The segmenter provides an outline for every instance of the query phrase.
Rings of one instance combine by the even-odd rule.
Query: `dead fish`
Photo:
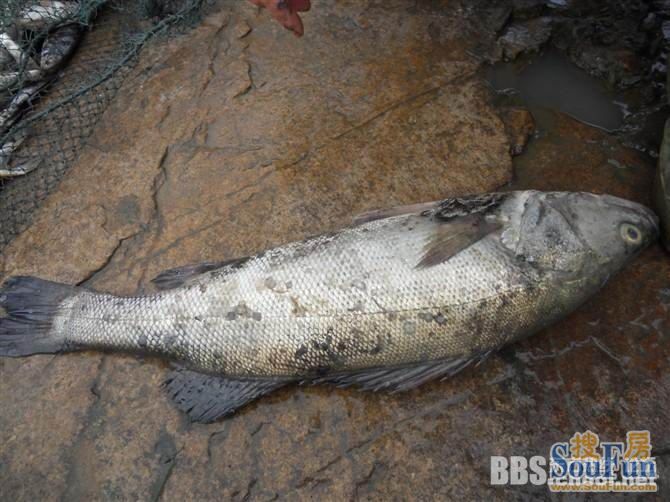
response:
[[[40,70],[29,70],[22,72],[14,71],[12,72],[0,73],[0,92],[13,87],[23,81],[34,82],[42,79],[44,73]]]
[[[73,52],[79,42],[81,35],[81,29],[79,25],[75,24],[69,24],[61,27],[50,33],[47,37],[41,49],[40,66],[44,71],[48,72],[52,71],[64,63]]]
[[[1,74],[11,70],[16,70],[16,66],[14,57],[10,53],[1,43],[0,46],[0,89],[3,89],[3,80]],[[19,33],[14,26],[9,26],[5,28],[4,26],[5,30],[2,34],[3,37],[8,37],[13,40],[18,39]]]
[[[46,30],[63,23],[70,22],[75,19],[80,9],[79,3],[75,1],[70,1],[42,0],[21,10],[15,21],[15,25],[20,28],[33,30],[35,31]]]
[[[42,163],[43,159],[39,158],[34,158],[13,166],[4,166],[0,163],[0,178],[12,178],[16,177],[23,176],[33,171],[39,167]]]
[[[14,96],[4,110],[0,111],[0,133],[4,132],[12,126],[19,118],[24,108],[32,99],[36,97],[39,92],[46,85],[43,83],[39,83],[24,88]]]
[[[26,130],[22,130],[17,132],[13,137],[0,146],[0,165],[12,156],[15,151],[24,143],[28,135]]]
[[[13,357],[91,349],[154,354],[184,365],[170,375],[165,385],[176,404],[195,421],[210,422],[275,389],[294,382],[357,386],[366,390],[406,391],[432,379],[450,376],[505,345],[528,336],[573,311],[659,235],[656,217],[650,210],[638,204],[610,196],[579,193],[523,191],[456,198],[423,205],[366,215],[350,228],[228,262],[199,264],[165,272],[154,280],[163,291],[150,296],[121,297],[28,277],[13,277],[6,282],[0,296],[7,317],[0,319],[0,355]]]
[[[36,169],[41,164],[42,158],[37,158],[29,159],[23,162],[16,162],[15,165],[10,165],[15,153],[25,141],[29,134],[25,128],[14,134],[14,137],[4,143],[0,148],[0,178],[6,178],[22,176]]]
[[[653,193],[654,207],[660,218],[662,240],[666,249],[670,251],[670,119],[665,126],[663,140],[659,156],[656,176],[653,189]]]
[[[19,44],[15,42],[13,38],[6,33],[0,33],[0,45],[11,57],[17,64],[20,70],[36,70],[38,67],[34,60],[21,48]]]

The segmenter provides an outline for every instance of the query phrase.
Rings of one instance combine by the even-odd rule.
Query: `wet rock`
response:
[[[662,231],[661,236],[663,242],[666,248],[670,252],[670,121],[667,121],[665,127],[663,141],[660,151],[656,176],[654,184],[654,189],[653,193],[655,210],[660,218]]]
[[[642,69],[639,57],[632,51],[624,48],[620,49],[614,49],[587,44],[570,47],[569,53],[575,64],[596,77],[606,80],[610,85],[628,89],[642,80]]]
[[[530,111],[524,108],[516,107],[507,107],[500,110],[500,116],[504,124],[510,147],[510,155],[515,156],[522,154],[530,138],[535,133],[535,122]]]
[[[543,12],[547,4],[546,0],[513,0],[512,4],[513,6],[513,15],[515,20],[530,19],[539,17]]]
[[[309,14],[306,37],[299,42],[245,2],[225,2],[194,31],[146,50],[79,161],[40,210],[34,224],[3,253],[3,274],[29,273],[127,295],[149,290],[149,279],[164,269],[189,263],[230,258],[347,224],[354,215],[367,209],[497,189],[510,180],[509,140],[484,83],[478,78],[479,63],[468,54],[481,34],[462,29],[466,13],[449,1],[422,10],[409,0],[380,7],[362,2],[323,2]],[[157,500],[479,499],[546,498],[546,487],[494,488],[489,485],[489,455],[546,455],[551,445],[588,428],[611,440],[622,440],[626,430],[649,428],[654,445],[669,445],[670,397],[668,326],[670,260],[655,246],[607,285],[588,305],[553,327],[444,382],[434,382],[410,393],[392,396],[320,387],[283,389],[217,424],[191,425],[169,402],[160,386],[168,370],[160,361],[129,356],[85,353],[0,361],[0,485],[5,499],[54,499]],[[606,192],[648,203],[651,168],[648,157],[620,146],[616,138],[557,113],[534,116],[542,133],[515,160],[518,178],[512,188]]]
[[[643,81],[659,53],[660,45],[653,42],[656,36],[655,24],[659,23],[657,14],[648,10],[645,4],[638,1],[618,3],[594,2],[577,3],[556,20],[552,41],[553,45],[565,51],[577,65],[597,77],[607,80],[612,87],[629,88]]]
[[[508,26],[502,36],[499,38],[498,43],[502,49],[504,57],[509,60],[513,60],[520,54],[524,52],[536,52],[549,40],[552,30],[552,22],[550,18],[544,17],[521,22],[516,22]]]
[[[3,275],[30,274],[125,295],[146,291],[153,276],[170,267],[207,260],[232,258],[349,224],[355,215],[369,209],[496,189],[511,179],[511,160],[503,125],[490,104],[488,87],[477,76],[480,63],[468,53],[475,34],[460,30],[464,21],[457,6],[410,12],[415,3],[408,0],[381,9],[351,8],[330,2],[309,14],[309,31],[300,41],[246,2],[225,2],[194,31],[147,48],[76,164],[37,213],[33,225],[10,244],[2,255]],[[209,426],[192,426],[169,402],[160,385],[168,370],[161,362],[126,356],[89,353],[0,362],[0,485],[4,496],[16,498],[89,499],[271,498],[275,495],[317,497],[327,485],[329,493],[349,497],[378,490],[406,452],[389,444],[379,463],[370,455],[368,433],[380,427],[393,431],[393,421],[415,415],[406,405],[388,411],[379,401],[368,408],[367,398],[324,390],[287,389],[248,409],[238,418]]]

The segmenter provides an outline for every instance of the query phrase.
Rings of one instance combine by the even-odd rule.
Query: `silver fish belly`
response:
[[[126,348],[140,347],[186,361],[201,370],[238,376],[306,376],[313,372],[342,371],[385,365],[397,365],[488,351],[499,346],[519,332],[532,327],[545,310],[547,285],[497,251],[496,239],[484,239],[451,259],[448,267],[415,269],[431,227],[418,218],[405,216],[370,223],[341,233],[280,248],[251,259],[234,271],[215,271],[193,284],[153,297],[123,300],[86,294],[73,299],[66,309],[83,314],[65,322],[72,343],[114,348],[121,344]]]
[[[166,272],[155,281],[167,289],[153,296],[122,298],[88,291],[59,289],[59,285],[43,286],[45,292],[58,300],[44,325],[41,352],[87,348],[148,352],[183,363],[190,371],[172,379],[173,397],[188,395],[182,408],[204,420],[224,414],[284,383],[297,380],[354,384],[371,389],[404,390],[436,377],[452,374],[506,344],[529,335],[572,311],[657,235],[656,218],[643,206],[611,197],[582,194],[514,192],[448,200],[373,214],[351,228],[227,263],[198,265]],[[17,282],[8,286],[3,304],[10,313],[29,284]],[[214,391],[208,402],[227,401],[221,406],[192,402],[194,384]],[[14,355],[27,355],[37,350],[15,342]],[[3,330],[0,322],[0,355]]]

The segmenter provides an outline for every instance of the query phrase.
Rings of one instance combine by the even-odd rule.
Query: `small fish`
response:
[[[13,154],[25,141],[28,135],[26,130],[22,130],[17,132],[13,137],[0,146],[0,164],[7,161]]]
[[[15,162],[15,165],[10,165],[15,153],[25,141],[29,135],[27,130],[23,129],[14,134],[13,138],[5,142],[0,148],[0,178],[7,178],[21,176],[26,174],[36,169],[42,162],[42,158],[34,158],[21,162]]]
[[[0,73],[0,92],[11,88],[23,81],[33,82],[41,80],[43,76],[43,71],[39,70],[28,70],[24,72],[13,71],[4,73]]]
[[[18,119],[23,111],[25,106],[34,98],[38,95],[39,91],[46,85],[43,83],[38,83],[24,88],[14,96],[6,107],[0,113],[0,133],[2,133],[9,129]]]
[[[10,67],[14,60],[12,56],[4,47],[0,46],[0,71],[4,71]],[[12,38],[18,38],[18,31],[13,27],[3,27],[4,31],[3,34]]]
[[[45,72],[50,72],[62,65],[73,52],[77,45],[81,37],[81,27],[76,24],[70,24],[61,27],[55,30],[48,35],[41,49],[40,66]]]
[[[42,0],[21,10],[15,21],[15,25],[20,28],[36,31],[45,31],[58,25],[69,22],[75,19],[79,12],[80,8],[79,2],[71,1]]]
[[[35,61],[22,49],[18,43],[6,33],[0,33],[0,46],[15,60],[20,70],[36,70],[38,67]]]
[[[367,214],[355,225],[338,232],[279,247],[253,256],[220,263],[205,263],[164,272],[154,281],[162,291],[151,296],[121,297],[28,277],[11,277],[0,292],[0,303],[7,315],[0,320],[0,355],[13,357],[91,349],[154,354],[183,365],[169,376],[166,386],[175,403],[195,421],[208,422],[231,413],[255,398],[292,383],[318,383],[395,392],[409,390],[427,381],[450,376],[505,345],[527,337],[572,312],[659,235],[656,217],[648,208],[613,196],[579,193],[523,191],[464,197]]]
[[[656,176],[653,189],[653,193],[654,207],[660,218],[661,228],[661,235],[665,248],[670,252],[670,119],[665,126],[663,140],[659,156]]]
[[[16,177],[23,176],[33,171],[39,167],[42,163],[43,159],[39,158],[35,158],[26,161],[22,163],[9,167],[5,167],[0,163],[0,178],[12,178]]]

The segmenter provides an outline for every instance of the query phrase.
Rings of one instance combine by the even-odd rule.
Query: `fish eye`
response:
[[[634,225],[627,223],[623,223],[620,227],[620,233],[623,240],[630,244],[640,244],[642,240],[642,232]]]

